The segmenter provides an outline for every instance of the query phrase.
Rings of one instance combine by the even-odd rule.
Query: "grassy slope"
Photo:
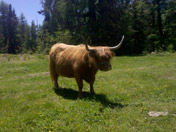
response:
[[[84,132],[88,131],[93,132],[113,132],[122,131],[120,132],[139,131],[160,131],[176,131],[176,116],[171,115],[156,117],[147,116],[149,111],[166,111],[170,113],[176,113],[176,54],[161,54],[159,55],[153,55],[134,57],[117,57],[112,60],[113,70],[108,72],[98,72],[94,86],[97,93],[95,97],[89,94],[89,88],[88,84],[84,83],[84,100],[77,100],[78,89],[75,80],[61,77],[58,82],[62,88],[60,91],[54,91],[48,72],[48,58],[45,56],[37,55],[33,56],[27,55],[20,56],[0,55],[0,131],[5,132],[13,132],[17,131],[32,132],[50,131],[57,132],[63,131],[67,132],[72,131],[80,131]]]

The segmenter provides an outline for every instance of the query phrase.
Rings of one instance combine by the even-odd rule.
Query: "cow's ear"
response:
[[[112,51],[111,50],[112,57],[116,56],[116,53]]]
[[[85,54],[84,58],[85,62],[88,62],[88,54]]]

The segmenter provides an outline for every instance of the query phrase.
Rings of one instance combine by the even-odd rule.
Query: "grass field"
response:
[[[106,72],[98,72],[94,86],[95,88],[96,95],[92,96],[89,92],[89,85],[84,82],[83,95],[83,100],[77,99],[78,91],[77,85],[74,79],[62,78],[64,77],[59,78],[59,85],[63,88],[59,91],[54,90],[49,76],[48,61],[48,56],[38,55],[0,55],[0,132],[81,132],[176,132],[176,53],[163,53],[152,55],[128,57],[130,56],[117,57],[113,58],[112,61],[113,70]],[[168,112],[169,114],[165,116],[152,117],[147,114],[151,111]]]

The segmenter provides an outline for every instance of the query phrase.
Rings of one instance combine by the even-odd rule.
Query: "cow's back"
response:
[[[55,65],[55,69],[58,75],[69,77],[74,77],[74,73],[76,69],[77,70],[81,68],[85,60],[84,59],[86,52],[87,52],[84,46],[82,45],[75,46],[71,45],[67,45],[62,43],[58,43],[58,44],[53,45],[50,51],[50,55],[53,59],[54,58]]]

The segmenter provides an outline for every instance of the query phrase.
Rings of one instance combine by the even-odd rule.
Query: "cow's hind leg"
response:
[[[53,79],[54,83],[54,85],[55,89],[59,89],[58,80],[59,75],[55,74]]]
[[[93,83],[90,83],[90,92],[91,94],[95,94],[94,88],[93,87]]]
[[[82,98],[82,91],[83,85],[83,81],[79,76],[75,76],[76,81],[79,89],[79,93],[78,96],[81,100]]]
[[[49,66],[50,70],[50,74],[51,78],[54,83],[55,90],[56,89],[60,88],[59,87],[58,82],[57,81],[59,76],[56,71],[55,64],[55,62],[53,58],[54,58],[52,54],[50,54]]]

